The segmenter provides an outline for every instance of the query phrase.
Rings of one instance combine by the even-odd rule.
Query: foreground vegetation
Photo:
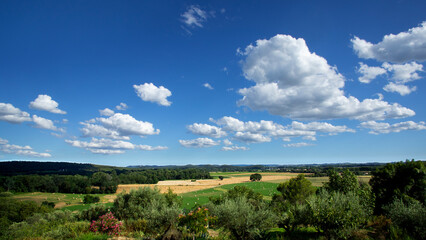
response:
[[[113,235],[127,236],[137,239],[274,239],[423,239],[426,234],[426,210],[425,206],[426,172],[424,161],[408,161],[387,165],[374,171],[369,184],[358,180],[354,173],[348,170],[342,171],[328,170],[328,182],[321,187],[316,187],[302,174],[283,183],[251,182],[242,184],[224,185],[216,188],[203,190],[190,194],[197,199],[197,203],[187,204],[185,195],[179,196],[171,192],[162,195],[157,189],[145,188],[118,195],[112,205],[94,205],[88,209],[76,212],[64,211],[55,211],[47,200],[40,203],[13,200],[8,193],[2,193],[0,203],[1,239],[106,239]],[[85,197],[93,202],[96,197]]]

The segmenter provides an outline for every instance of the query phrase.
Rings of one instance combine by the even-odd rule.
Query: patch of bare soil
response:
[[[216,179],[212,179],[198,180],[194,182],[190,180],[180,180],[164,181],[160,181],[156,184],[128,184],[118,185],[117,193],[125,192],[129,192],[134,189],[137,189],[141,187],[147,187],[156,188],[160,190],[160,192],[165,193],[170,189],[175,193],[178,194],[201,190],[204,189],[216,187],[222,185],[250,182],[248,175],[243,177],[235,177],[225,178],[222,180]],[[262,174],[262,181],[266,182],[271,181],[283,180],[284,181],[292,178],[296,176],[297,174],[292,175],[287,173],[285,174],[278,174]]]

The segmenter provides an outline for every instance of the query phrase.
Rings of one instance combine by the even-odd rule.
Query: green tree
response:
[[[257,173],[250,175],[250,181],[260,181],[262,178],[261,174]]]
[[[298,225],[306,223],[306,209],[305,202],[307,198],[315,192],[311,182],[305,178],[303,174],[299,174],[296,178],[293,178],[286,182],[280,183],[277,189],[280,193],[273,196],[272,204],[273,208],[279,217],[279,226],[285,228],[289,232],[293,231]]]
[[[383,207],[393,202],[394,199],[400,199],[408,201],[414,199],[425,205],[426,195],[426,170],[425,163],[422,161],[407,160],[406,162],[391,163],[382,168],[378,169],[372,173],[372,177],[369,183],[372,187],[372,191],[375,195],[375,213],[378,214],[383,213]]]
[[[251,189],[244,186],[238,186],[238,185],[233,188],[227,191],[225,194],[218,197],[210,197],[209,199],[213,204],[218,205],[222,203],[226,200],[232,199],[236,199],[241,197],[245,197],[251,204],[256,206],[260,204],[263,200],[263,195],[259,193],[255,192]]]
[[[229,231],[234,239],[262,239],[263,234],[270,228],[275,226],[277,218],[273,211],[264,203],[262,203],[258,206],[254,206],[245,196],[241,197],[238,197],[234,199],[226,199],[218,205],[214,205],[209,208],[217,218],[217,225],[224,228]]]
[[[357,191],[359,187],[359,183],[357,179],[356,175],[347,169],[340,174],[334,170],[329,170],[328,172],[329,182],[328,182],[324,184],[324,188],[328,190],[329,192],[334,191],[338,191],[344,193],[350,192],[351,191],[355,192]]]
[[[309,180],[304,177],[304,174],[300,174],[295,178],[293,178],[286,182],[280,183],[277,189],[280,192],[281,198],[280,200],[285,201],[291,204],[300,204],[304,203],[307,198],[308,197],[315,192],[315,190],[312,186],[312,184]]]
[[[349,192],[345,194],[337,191],[329,192],[323,189],[316,195],[312,195],[307,201],[310,213],[309,219],[311,224],[317,228],[322,230],[329,237],[335,237],[339,239],[344,239],[351,235],[351,232],[367,222],[373,212],[363,206],[358,195],[353,192]]]
[[[146,221],[146,233],[155,236],[155,235],[164,233],[169,227],[175,224],[178,216],[182,212],[177,202],[173,202],[173,198],[167,198],[165,194],[161,194],[158,189],[152,189],[148,187],[145,187],[134,190],[129,193],[123,193],[118,195],[114,203],[112,210],[119,219],[125,220],[129,219],[133,220],[142,219]]]

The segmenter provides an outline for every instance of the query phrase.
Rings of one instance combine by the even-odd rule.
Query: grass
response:
[[[276,193],[279,193],[276,189],[279,183],[261,182],[249,182],[247,183],[242,183],[225,185],[218,187],[207,189],[186,193],[180,195],[183,201],[182,206],[185,209],[191,209],[198,205],[203,205],[209,202],[209,197],[215,196],[219,196],[238,185],[239,186],[244,186],[250,189],[263,195],[265,200],[272,200],[272,196]]]
[[[90,208],[90,204],[83,204],[84,194],[75,194],[55,193],[51,193],[33,192],[31,193],[17,193],[12,195],[12,197],[18,200],[25,201],[34,201],[39,204],[40,204],[44,201],[52,202],[55,203],[56,207],[60,209],[66,209],[72,211],[78,211]],[[100,197],[100,204],[104,204],[108,200],[104,197],[108,194],[90,194],[95,195]]]

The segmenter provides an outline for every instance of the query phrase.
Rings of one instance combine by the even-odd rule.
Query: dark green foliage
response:
[[[7,228],[14,222],[19,222],[23,221],[29,217],[36,213],[43,213],[50,212],[52,208],[45,206],[38,206],[35,202],[29,201],[18,201],[14,199],[10,198],[0,198],[0,237],[4,233]]]
[[[260,181],[262,178],[261,174],[256,173],[251,175],[250,176],[250,181]]]
[[[85,195],[83,201],[84,204],[90,204],[99,202],[100,200],[99,196],[87,195]]]
[[[322,230],[326,235],[326,236],[339,238],[346,238],[351,235],[351,231],[358,229],[361,225],[366,223],[373,212],[365,208],[362,204],[358,195],[352,192],[349,192],[345,194],[337,191],[329,192],[323,189],[316,195],[312,195],[307,201],[310,213],[309,221],[315,227]]]
[[[280,184],[277,189],[280,193],[273,196],[272,207],[279,217],[279,221],[278,225],[283,228],[288,232],[294,231],[298,225],[307,224],[307,208],[305,204],[306,199],[316,191],[312,186],[311,182],[305,178],[303,174],[299,174],[296,178],[293,178],[286,182]]]
[[[358,190],[359,186],[359,184],[357,178],[355,174],[346,169],[345,171],[344,171],[340,174],[334,170],[329,170],[328,172],[329,182],[328,182],[324,184],[324,188],[328,190],[329,192],[336,191],[344,193],[350,192],[350,191],[354,192]]]
[[[386,214],[392,221],[392,222],[405,231],[409,235],[416,239],[426,239],[426,207],[421,203],[419,201],[413,200],[406,202],[399,199],[395,199],[392,203],[384,207]]]
[[[105,206],[99,205],[95,205],[97,206],[91,206],[89,209],[81,211],[77,216],[78,219],[81,220],[86,220],[92,222],[90,221],[96,220],[101,216],[109,212],[109,208],[108,210]]]
[[[378,214],[383,213],[383,207],[393,202],[396,198],[405,200],[414,199],[426,205],[426,168],[424,162],[411,160],[410,161],[388,164],[384,167],[376,170],[373,174],[369,184],[372,186],[372,191],[375,195],[375,213]]]
[[[43,201],[41,205],[44,206],[46,206],[53,209],[55,207],[55,203],[54,202],[44,201]]]
[[[225,178],[222,176],[218,176],[219,179],[222,180]]]
[[[5,233],[2,239],[69,239],[73,239],[77,238],[81,234],[88,230],[88,222],[78,222],[73,216],[71,212],[67,211],[57,211],[43,214],[38,213],[32,216],[27,218],[25,221],[17,223],[13,223]]]
[[[276,225],[277,218],[268,206],[268,205],[262,202],[258,206],[254,206],[248,198],[241,196],[236,198],[226,199],[218,205],[213,205],[209,207],[214,215],[217,217],[217,225],[224,228],[230,232],[231,236],[235,239],[262,239],[267,230]]]
[[[277,197],[273,196],[276,198],[282,198],[279,200],[287,202],[291,204],[300,204],[304,203],[308,196],[312,195],[315,191],[315,190],[312,186],[311,182],[305,178],[303,174],[299,174],[296,178],[293,178],[286,182],[280,184],[277,188],[277,190],[281,193],[281,197]]]
[[[244,197],[250,202],[254,205],[259,205],[263,200],[263,195],[259,193],[255,192],[251,189],[247,187],[243,186],[235,186],[235,187],[227,191],[225,194],[218,197],[213,197],[209,198],[212,203],[216,205],[222,204],[225,200],[230,199],[235,199],[239,198]]]
[[[117,189],[118,184],[118,180],[113,177],[112,175],[102,172],[98,172],[94,174],[93,173],[91,180],[91,184],[94,186],[98,186],[100,191],[100,193],[115,193]]]
[[[167,199],[165,194],[161,194],[157,189],[153,189],[146,187],[127,193],[119,194],[114,202],[114,206],[112,210],[119,219],[124,220],[131,219],[135,220],[140,219],[144,219],[146,223],[147,234],[155,235],[164,233],[172,224],[175,224],[178,216],[181,212],[178,203],[174,202],[169,193]]]

